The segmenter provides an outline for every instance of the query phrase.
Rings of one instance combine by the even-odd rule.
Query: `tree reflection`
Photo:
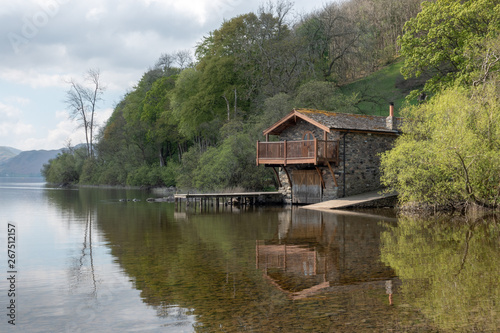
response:
[[[500,306],[498,302],[500,294],[500,237],[498,221],[493,217],[462,220],[454,220],[439,218],[427,220],[405,217],[401,217],[398,226],[388,226],[388,231],[382,233],[381,257],[384,262],[394,268],[403,283],[401,288],[403,300],[409,303],[430,318],[443,330],[458,331],[475,331],[496,332],[500,330]]]
[[[75,258],[73,265],[70,268],[70,277],[73,282],[72,287],[73,291],[81,287],[90,287],[89,297],[93,298],[97,298],[97,286],[95,274],[92,244],[93,213],[88,207],[85,217],[85,228],[84,232],[81,252],[78,258]]]

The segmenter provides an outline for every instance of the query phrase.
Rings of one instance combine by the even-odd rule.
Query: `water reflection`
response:
[[[76,328],[92,331],[151,331],[216,332],[220,331],[287,332],[356,332],[397,331],[414,332],[435,330],[420,313],[402,303],[399,291],[401,287],[393,268],[380,260],[380,235],[389,230],[395,230],[398,221],[393,216],[353,215],[326,213],[278,207],[256,207],[197,210],[176,211],[173,203],[146,203],[147,193],[115,190],[81,189],[77,191],[56,190],[45,193],[48,204],[57,213],[51,213],[60,229],[72,230],[61,269],[71,273],[53,284],[69,288],[72,294],[61,301],[62,317]],[[140,202],[120,202],[119,198],[140,198]],[[390,294],[394,294],[394,306],[390,306]]]
[[[296,209],[292,211],[285,211],[279,214],[279,225],[277,234],[273,239],[256,241],[256,254],[257,268],[263,270],[264,276],[279,289],[295,300],[317,294],[332,286],[346,286],[354,284],[360,285],[368,282],[393,279],[395,275],[393,270],[381,262],[379,258],[379,236],[384,227],[371,217],[360,215],[353,219],[347,216],[301,209]]]
[[[500,332],[500,326],[500,243],[500,230],[497,217],[493,217],[453,220],[446,218],[419,219],[415,218],[401,218],[397,226],[389,226],[389,230],[381,234],[382,244],[381,252],[383,261],[395,269],[397,274],[403,282],[401,287],[403,300],[407,304],[417,309],[434,321],[442,331],[481,332]]]
[[[85,226],[82,245],[81,243],[81,253],[79,253],[78,257],[73,259],[73,265],[69,267],[70,280],[72,283],[70,288],[74,292],[81,288],[85,289],[89,289],[87,292],[90,298],[97,298],[97,285],[94,264],[93,248],[92,247],[93,212],[88,208],[85,215]]]
[[[61,240],[55,243],[60,260],[54,263],[60,270],[61,274],[46,283],[51,286],[32,292],[28,302],[35,304],[41,304],[55,312],[56,307],[61,309],[56,320],[49,320],[53,318],[39,312],[35,305],[25,308],[30,312],[19,316],[25,321],[21,324],[26,332],[50,331],[57,332],[85,332],[139,331],[150,332],[165,330],[171,332],[190,332],[195,321],[190,308],[182,308],[173,303],[163,303],[152,307],[139,296],[136,275],[124,272],[123,258],[110,252],[118,253],[122,245],[127,246],[127,237],[143,227],[140,222],[147,221],[147,225],[166,222],[164,218],[168,214],[163,207],[139,202],[120,202],[121,198],[139,198],[143,200],[148,194],[142,191],[113,189],[107,190],[89,188],[80,190],[52,189],[43,192],[47,206],[51,208],[46,221],[60,229]],[[29,288],[36,276],[31,268],[25,265],[23,269],[24,276],[30,276],[24,283],[24,289]],[[145,244],[138,240],[129,250],[136,251]],[[54,300],[57,294],[57,303],[44,301],[49,297],[37,297],[42,292]],[[122,233],[128,235],[115,242],[113,235]],[[25,252],[35,252],[40,249],[24,247]],[[142,255],[133,257],[140,266]],[[44,223],[40,214],[36,222]],[[155,228],[147,228],[149,232],[155,232]],[[46,326],[53,323],[49,331]],[[147,269],[156,270],[153,265]]]

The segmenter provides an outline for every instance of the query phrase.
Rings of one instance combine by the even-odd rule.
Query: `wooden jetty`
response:
[[[186,201],[187,206],[193,203],[195,206],[199,202],[200,207],[211,205],[215,204],[216,208],[221,204],[232,206],[236,199],[238,203],[244,205],[246,204],[253,205],[259,202],[259,197],[264,197],[273,200],[277,202],[282,201],[282,192],[242,192],[240,193],[206,193],[196,194],[192,193],[182,194],[175,194],[174,198],[176,205],[179,205],[181,201]],[[270,200],[261,200],[265,202]]]
[[[176,206],[180,206],[181,202],[185,201],[187,206],[194,205],[195,209],[198,204],[201,210],[205,210],[210,206],[219,207],[220,205],[231,206],[236,202],[240,205],[254,205],[260,202],[271,203],[282,203],[283,194],[280,192],[243,192],[239,193],[197,193],[175,194],[174,198]],[[343,209],[351,207],[359,207],[363,206],[367,207],[384,206],[388,206],[387,202],[396,200],[397,193],[381,193],[379,190],[365,193],[348,197],[341,198],[303,206],[300,208],[308,209],[329,211],[333,209]]]
[[[348,197],[341,198],[304,206],[302,208],[306,209],[323,210],[328,210],[345,208],[359,206],[376,206],[375,202],[387,199],[395,199],[397,197],[397,193],[382,193],[379,191],[374,191],[365,193]]]

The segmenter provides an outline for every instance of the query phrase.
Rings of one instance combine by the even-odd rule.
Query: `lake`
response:
[[[177,207],[172,203],[149,203],[145,200],[154,194],[139,190],[93,188],[69,189],[50,188],[37,178],[0,178],[0,268],[1,332],[336,332],[500,332],[500,231],[498,221],[494,216],[458,221],[427,220],[396,217],[392,209],[341,213],[310,211],[294,207],[211,207],[203,213],[193,207]]]

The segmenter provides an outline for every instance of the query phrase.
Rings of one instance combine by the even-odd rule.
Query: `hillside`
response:
[[[387,115],[389,102],[394,102],[396,115],[398,115],[400,109],[404,102],[406,97],[412,90],[421,89],[425,82],[425,78],[420,80],[416,79],[405,80],[400,72],[402,65],[402,60],[400,59],[386,66],[366,77],[341,87],[342,91],[347,94],[357,93],[362,100],[359,104],[358,107],[362,113],[374,115]]]
[[[21,153],[21,150],[16,149],[11,147],[4,146],[0,146],[0,165],[4,162],[13,157]]]
[[[95,148],[96,161],[86,161],[86,155],[62,156],[46,168],[48,181],[54,183],[119,184],[125,185],[176,186],[181,189],[211,191],[234,188],[257,190],[276,186],[272,170],[255,167],[255,142],[262,138],[262,131],[295,108],[305,108],[343,112],[388,115],[389,102],[395,101],[397,110],[409,87],[398,72],[402,64],[394,61],[399,56],[398,37],[402,32],[405,22],[418,15],[422,0],[389,0],[375,3],[371,0],[348,0],[329,4],[309,15],[286,17],[292,11],[290,2],[281,2],[284,7],[277,10],[271,5],[262,7],[257,11],[224,20],[218,29],[211,31],[197,45],[194,59],[177,52],[161,55],[117,105],[102,131]],[[392,64],[372,75],[383,64]],[[369,74],[368,79],[350,82]]]
[[[43,165],[49,161],[49,159],[55,158],[62,150],[35,150],[33,151],[23,151],[0,164],[0,176],[41,176],[40,171]]]

